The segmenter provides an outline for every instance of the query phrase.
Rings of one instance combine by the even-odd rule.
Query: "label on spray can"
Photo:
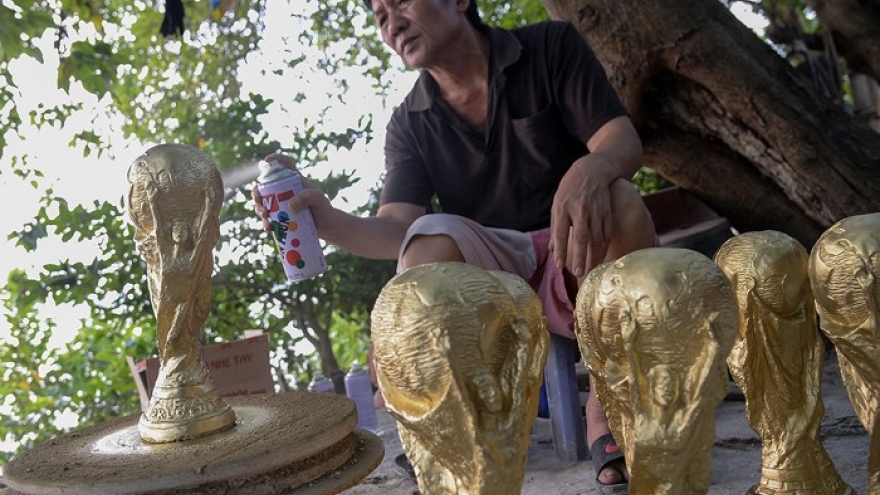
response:
[[[357,427],[364,429],[374,431],[378,430],[378,424],[376,412],[373,403],[373,394],[371,381],[368,372],[357,362],[353,362],[350,370],[346,375],[344,380],[345,384],[346,394],[355,404],[358,416]]]
[[[273,236],[277,243],[287,278],[295,282],[311,278],[324,272],[327,267],[311,213],[308,208],[296,212],[288,206],[288,202],[297,194],[303,190],[302,178],[300,174],[284,167],[278,163],[261,161],[259,165],[261,171],[258,181],[263,204],[268,212]]]

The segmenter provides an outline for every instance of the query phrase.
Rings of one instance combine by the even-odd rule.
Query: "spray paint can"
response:
[[[345,383],[346,395],[355,403],[358,416],[358,420],[357,427],[375,432],[378,428],[376,412],[373,403],[373,392],[370,378],[368,372],[357,362],[353,362],[351,367],[344,380]]]
[[[319,371],[314,373],[313,377],[308,386],[308,391],[316,393],[335,393],[335,388],[333,382]]]
[[[270,162],[262,161],[258,164],[261,172],[258,178],[259,188],[263,203],[268,212],[273,236],[277,242],[287,279],[294,281],[300,281],[314,277],[324,272],[327,266],[310,210],[306,209],[295,211],[288,206],[288,202],[297,194],[303,190],[302,176],[296,171],[288,169],[275,161]]]

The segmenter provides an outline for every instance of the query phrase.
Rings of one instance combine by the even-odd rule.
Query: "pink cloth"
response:
[[[526,233],[504,229],[489,228],[463,217],[442,213],[422,216],[410,227],[401,248],[399,259],[412,238],[419,235],[446,235],[455,240],[467,263],[487,269],[504,271],[518,275],[527,281],[542,301],[550,332],[569,338],[574,339],[573,324],[573,301],[567,296],[562,270],[556,267],[549,258],[549,229]],[[398,272],[402,268],[398,262]]]
[[[533,275],[529,280],[529,284],[537,294],[542,301],[545,315],[548,321],[548,327],[551,332],[575,340],[574,327],[574,303],[569,296],[565,287],[564,274],[552,261],[549,250],[550,228],[530,233],[538,264]]]

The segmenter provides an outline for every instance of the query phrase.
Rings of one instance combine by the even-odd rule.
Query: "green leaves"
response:
[[[483,15],[483,20],[488,24],[505,28],[510,29],[532,23],[543,21],[549,18],[545,9],[539,0],[523,0],[515,2],[492,0],[481,0],[479,4]]]
[[[18,232],[9,234],[8,237],[9,240],[15,240],[17,245],[28,251],[32,251],[36,249],[39,241],[47,236],[47,232],[44,226],[36,222],[30,222],[24,226],[22,230]]]
[[[97,42],[77,41],[71,45],[69,55],[62,59],[58,73],[58,87],[65,90],[69,90],[70,79],[74,78],[81,82],[86,90],[100,97],[113,90],[120,59],[114,54],[112,45],[104,42]]]
[[[389,83],[384,77],[387,70],[391,68],[392,52],[384,46],[371,13],[361,0],[328,0],[316,2],[311,16],[312,29],[301,34],[300,40],[311,44],[323,50],[324,54],[316,63],[326,74],[338,74],[343,67],[360,67],[363,74],[371,76],[375,82],[375,88],[381,93],[387,89]]]
[[[643,167],[637,171],[632,180],[633,183],[642,194],[653,192],[673,186],[673,184],[664,178],[655,171],[646,167]]]
[[[13,9],[0,2],[0,62],[8,62],[22,55],[30,56],[42,62],[42,54],[38,48],[33,45],[32,38],[41,36],[46,29],[54,26],[52,13],[46,2],[33,0],[15,0]]]
[[[149,352],[151,335],[97,321],[87,327],[78,325],[75,321],[56,322],[38,317],[40,305],[37,298],[9,297],[10,294],[31,294],[32,284],[18,272],[9,278],[2,300],[13,333],[0,348],[0,396],[8,407],[0,407],[0,441],[22,441],[21,447],[27,448],[73,428],[134,413],[139,409],[135,389],[124,359],[125,355],[142,356]],[[17,450],[0,451],[0,465],[6,462]],[[71,336],[68,343],[59,343],[55,334],[62,331]],[[62,416],[77,420],[68,424],[57,422]]]

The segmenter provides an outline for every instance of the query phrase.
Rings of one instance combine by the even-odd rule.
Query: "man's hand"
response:
[[[551,213],[551,234],[550,249],[557,267],[567,266],[577,278],[581,278],[589,271],[604,260],[613,232],[613,225],[609,184],[616,176],[616,172],[611,165],[605,165],[601,160],[591,160],[589,155],[577,160],[563,178],[554,197]]]
[[[593,134],[586,143],[590,153],[576,161],[563,178],[554,197],[551,213],[551,233],[550,250],[553,254],[553,260],[558,267],[566,266],[579,279],[605,259],[615,233],[612,214],[611,184],[618,179],[630,180],[641,165],[643,159],[640,139],[628,117],[622,116],[608,121]]]
[[[322,228],[326,230],[332,222],[330,218],[334,210],[328,198],[307,178],[303,176],[304,189],[287,203],[296,211],[306,208],[310,208],[319,237],[326,238],[322,233]],[[261,218],[265,232],[271,232],[271,226],[268,211],[263,203],[259,189],[256,184],[252,190],[252,196],[256,213]],[[265,161],[274,161],[291,170],[297,171],[295,164],[288,156],[281,154],[271,154],[265,157]]]

